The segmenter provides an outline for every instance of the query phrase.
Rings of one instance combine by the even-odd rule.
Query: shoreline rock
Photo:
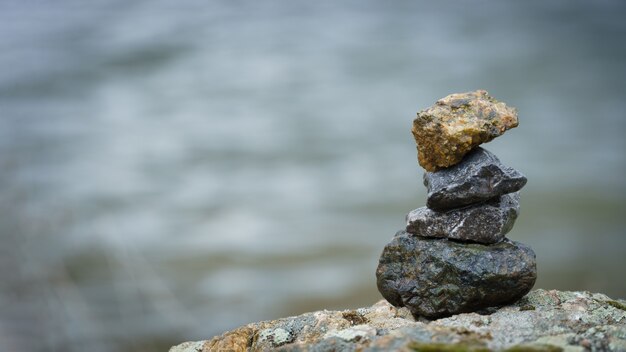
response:
[[[626,301],[612,299],[600,293],[549,291],[539,289],[532,292],[513,304],[483,312],[458,314],[447,318],[431,321],[426,320],[416,321],[406,308],[396,308],[382,300],[370,307],[340,311],[319,311],[276,320],[249,324],[204,341],[186,342],[171,348],[170,352],[251,351],[376,351],[559,351],[569,352],[600,351],[626,351]]]

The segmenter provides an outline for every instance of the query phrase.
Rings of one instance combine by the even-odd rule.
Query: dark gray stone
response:
[[[506,194],[518,191],[526,184],[527,180],[525,176],[515,169],[502,165],[496,156],[483,148],[477,147],[465,156],[461,162],[453,166],[424,174],[424,184],[428,190],[427,207],[436,210],[445,210],[464,206],[485,201]]]
[[[512,228],[519,213],[519,192],[502,196],[498,199],[463,208],[459,208],[443,212],[439,212],[423,207],[411,211],[406,217],[407,223],[406,231],[410,233],[424,237],[437,238],[446,238],[468,242],[475,242],[487,244],[492,244],[501,241]]]
[[[376,272],[378,289],[386,300],[397,307],[407,307],[415,317],[438,318],[466,312],[472,312],[489,307],[499,306],[517,301],[533,288],[536,278],[536,265],[535,254],[530,247],[506,239],[495,245],[467,244],[441,239],[427,239],[400,231],[384,249]]]

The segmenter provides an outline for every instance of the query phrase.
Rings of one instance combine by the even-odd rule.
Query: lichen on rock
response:
[[[419,164],[428,171],[433,171],[453,165],[461,161],[464,155],[478,145],[488,142],[501,135],[507,130],[518,126],[518,119],[516,110],[490,96],[483,89],[472,92],[451,94],[439,100],[432,106],[419,112],[413,122],[412,132],[417,143]]]

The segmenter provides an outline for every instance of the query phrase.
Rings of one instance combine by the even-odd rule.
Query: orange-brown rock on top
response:
[[[518,119],[516,110],[490,96],[483,89],[472,92],[451,94],[439,100],[432,106],[417,113],[417,117],[413,122],[412,132],[416,140],[418,152],[418,159],[421,166],[428,171],[434,171],[438,169],[448,167],[460,162],[465,154],[475,147],[483,143],[488,142],[502,134],[507,130],[518,126]]]

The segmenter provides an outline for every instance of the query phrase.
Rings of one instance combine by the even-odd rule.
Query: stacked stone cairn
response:
[[[474,92],[452,94],[438,101],[431,107],[418,113],[411,129],[417,143],[419,164],[425,169],[424,182],[428,192],[426,206],[411,211],[407,216],[406,230],[400,230],[382,252],[376,274],[378,288],[386,300],[397,307],[407,307],[415,317],[433,319],[461,313],[479,311],[515,302],[531,290],[536,280],[536,264],[534,251],[526,245],[509,240],[505,236],[512,228],[519,213],[519,191],[526,183],[526,177],[516,170],[503,165],[495,155],[478,146],[503,134],[507,130],[519,125],[516,110],[493,98],[485,91],[479,90]]]

